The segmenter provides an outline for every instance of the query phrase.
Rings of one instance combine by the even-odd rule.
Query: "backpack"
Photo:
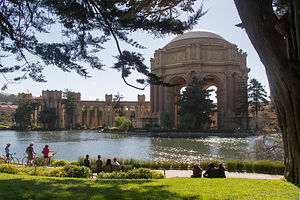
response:
[[[27,155],[28,154],[30,150],[30,147],[27,147],[26,150]]]

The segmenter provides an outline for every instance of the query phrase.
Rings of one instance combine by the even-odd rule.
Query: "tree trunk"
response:
[[[285,22],[281,23],[275,15],[272,6],[272,0],[234,0],[242,22],[242,26],[246,31],[252,43],[265,67],[272,95],[277,111],[279,124],[282,131],[285,154],[284,162],[286,167],[285,176],[287,180],[296,183],[300,184],[300,63],[300,2],[297,0],[289,0],[287,17]]]

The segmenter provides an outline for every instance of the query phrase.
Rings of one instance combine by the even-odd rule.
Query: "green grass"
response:
[[[204,179],[178,178],[154,180],[107,180],[60,178],[39,177],[33,176],[22,175],[0,174],[0,199],[8,200],[13,199],[33,200],[38,199],[44,200],[53,199],[70,199],[75,200],[80,199],[137,199],[141,200],[146,199],[169,199],[173,200],[180,199],[186,200],[226,199],[242,199],[285,200],[291,199],[292,200],[299,199],[299,186],[280,180],[266,180],[244,179]]]

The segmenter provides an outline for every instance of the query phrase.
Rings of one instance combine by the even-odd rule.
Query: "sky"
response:
[[[124,96],[124,100],[131,101],[137,101],[137,94],[145,94],[148,102],[150,99],[150,88],[149,86],[143,91],[132,88],[128,86],[122,81],[120,73],[115,70],[110,68],[116,60],[113,56],[118,54],[116,47],[113,42],[109,42],[106,46],[105,50],[101,51],[100,58],[106,66],[103,71],[88,69],[92,77],[86,79],[73,72],[64,72],[53,66],[49,66],[43,71],[47,81],[46,83],[37,83],[30,79],[25,80],[17,84],[10,84],[4,92],[7,93],[17,94],[22,92],[31,93],[35,96],[40,96],[43,90],[63,90],[68,89],[77,92],[81,92],[81,100],[93,100],[97,99],[101,100],[105,100],[105,94],[115,94],[119,93]],[[233,0],[204,0],[204,9],[209,11],[202,17],[199,22],[193,29],[206,29],[215,32],[220,35],[228,41],[237,45],[241,49],[248,54],[247,59],[247,65],[251,70],[249,74],[249,80],[255,78],[264,85],[269,95],[269,88],[264,67],[244,30],[234,25],[241,22],[234,4]],[[147,49],[135,49],[138,52],[144,55],[145,63],[150,69],[150,58],[152,58],[155,50],[162,48],[173,39],[176,35],[169,35],[158,39],[151,35],[141,32],[132,34],[134,39],[142,45],[147,47]],[[56,33],[45,36],[52,40],[60,40],[59,31]],[[134,84],[138,77],[135,73],[128,81]],[[125,43],[120,46],[122,50],[129,48]],[[5,82],[4,78],[0,77],[1,86]],[[200,6],[201,0],[195,5],[195,9]]]

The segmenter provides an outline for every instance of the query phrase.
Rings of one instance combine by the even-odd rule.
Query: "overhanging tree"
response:
[[[89,77],[87,69],[83,63],[87,63],[91,67],[99,70],[103,69],[103,64],[100,59],[104,55],[98,52],[104,48],[104,44],[111,39],[115,42],[117,51],[117,61],[113,67],[121,72],[121,76],[126,84],[139,89],[144,89],[144,87],[139,87],[127,82],[126,79],[134,70],[147,77],[136,80],[140,83],[163,84],[160,78],[149,72],[148,67],[143,64],[143,57],[139,53],[122,50],[120,42],[124,42],[138,48],[145,48],[132,38],[130,34],[138,30],[145,31],[157,37],[167,34],[177,34],[181,33],[185,30],[190,29],[205,12],[202,12],[202,7],[195,11],[193,9],[193,5],[196,0],[170,0],[168,1],[160,0],[149,1],[123,0],[26,0],[18,1],[10,0],[0,1],[0,56],[12,57],[18,60],[15,64],[0,62],[0,71],[6,78],[8,73],[12,73],[17,71],[22,72],[13,79],[7,79],[7,83],[3,87],[4,90],[9,83],[16,82],[29,77],[36,81],[41,82],[46,81],[42,71],[46,66],[51,65],[56,66],[64,71],[68,71],[75,70],[80,76]],[[61,24],[61,36],[57,36],[63,38],[61,42],[53,42],[39,39],[36,33],[46,34],[52,31],[51,28]],[[183,12],[193,14],[185,21],[179,20],[178,17]]]
[[[300,183],[300,0],[235,0],[235,4],[242,21],[242,23],[238,25],[245,29],[265,68],[267,76],[269,81],[272,97],[277,110],[279,125],[282,131],[285,155],[284,163],[286,167],[285,176],[289,182]]]
[[[256,127],[256,132],[258,129],[258,111],[262,110],[264,106],[268,104],[268,100],[266,99],[267,95],[263,85],[255,79],[251,79],[249,83],[248,92],[248,99],[249,105],[254,112],[255,113]]]
[[[206,125],[211,123],[211,116],[214,111],[213,110],[216,106],[214,105],[212,100],[209,100],[210,92],[214,90],[204,90],[204,82],[200,80],[193,76],[191,83],[187,86],[185,91],[181,94],[179,94],[179,99],[176,103],[179,107],[178,116],[179,114],[179,126],[185,129],[203,129]]]

